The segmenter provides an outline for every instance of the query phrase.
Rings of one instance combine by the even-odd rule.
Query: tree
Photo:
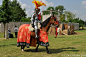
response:
[[[73,19],[74,24],[75,23],[79,23],[79,27],[82,27],[82,30],[83,28],[85,24],[86,23],[82,20],[78,18],[80,17]]]
[[[48,7],[47,10],[52,10],[50,9],[54,10],[54,7]]]
[[[85,22],[85,28],[86,26],[86,20]]]
[[[74,23],[79,23],[79,17],[74,19],[73,20]]]
[[[62,5],[58,5],[60,6],[56,6],[55,9],[57,12],[59,8],[60,11],[60,14],[64,13],[63,12],[63,10],[65,10],[64,6]]]
[[[60,16],[60,20],[61,22],[65,22],[65,15],[63,14],[61,15]]]
[[[44,13],[43,11],[43,15],[46,15],[51,13],[49,11],[45,11]]]
[[[12,14],[10,17],[12,20],[12,21],[16,20],[14,21],[20,21],[23,16],[25,19],[26,16],[25,9],[22,9],[20,4],[18,4],[20,3],[16,1],[18,0],[13,0],[10,5],[11,6],[11,10]]]
[[[57,12],[52,12],[52,14],[57,14],[58,16],[58,9],[60,10],[60,16],[63,12],[64,9],[65,11],[64,6],[60,5],[54,8],[55,7],[48,7],[47,10],[51,10],[52,8],[52,11],[57,11]],[[43,15],[50,14],[50,13],[51,12],[47,11],[43,13]]]
[[[0,22],[3,22],[4,26],[4,37],[5,35],[5,27],[6,23],[7,23],[12,20],[10,18],[9,16],[11,15],[11,11],[9,5],[9,0],[3,0],[2,4],[0,8]],[[8,25],[7,28],[8,30]]]
[[[42,13],[44,14],[42,15],[50,14],[50,11],[48,11],[52,9],[52,11],[54,11],[54,7],[48,7],[46,11]],[[54,13],[53,12],[53,14],[54,14]]]
[[[1,18],[2,11],[1,10],[1,4],[0,6],[0,18]],[[2,19],[0,19],[0,20],[1,20]]]
[[[28,19],[28,22],[31,22],[30,18],[31,20],[31,17],[26,18]]]
[[[79,27],[82,27],[83,30],[84,25],[84,21],[80,19],[79,22]]]
[[[32,22],[30,21],[31,17],[26,18],[22,17],[20,21],[23,22]]]
[[[75,19],[75,14],[71,13],[73,12],[68,11],[64,11],[65,17],[65,19],[66,17],[68,22],[73,22],[74,17]]]

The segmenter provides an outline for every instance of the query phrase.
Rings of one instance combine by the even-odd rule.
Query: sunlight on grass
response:
[[[83,56],[86,55],[86,30],[81,30],[77,31],[74,31],[80,34],[70,35],[60,35],[59,39],[57,36],[57,38],[53,38],[56,36],[54,35],[50,35],[48,36],[49,40],[49,45],[50,43],[49,49],[51,53],[52,54],[47,54],[46,51],[45,47],[41,46],[39,46],[39,48],[38,52],[35,52],[35,47],[26,48],[25,46],[25,52],[22,52],[20,48],[21,47],[17,47],[17,38],[4,39],[3,37],[3,33],[0,33],[0,56],[3,57],[68,57],[66,56],[75,57],[73,56],[78,57],[76,56],[80,57],[79,56],[85,57]]]

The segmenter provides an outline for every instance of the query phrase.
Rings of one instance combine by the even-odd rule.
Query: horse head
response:
[[[51,16],[50,23],[54,25],[59,25],[59,21],[58,23],[57,19],[54,14]]]

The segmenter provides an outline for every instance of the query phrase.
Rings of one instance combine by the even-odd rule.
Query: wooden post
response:
[[[6,30],[5,33],[5,39],[9,39],[8,30]]]
[[[60,10],[58,8],[58,21],[60,21]]]
[[[9,37],[8,30],[8,23],[5,25],[7,25],[5,33],[5,39],[9,39],[8,35]]]

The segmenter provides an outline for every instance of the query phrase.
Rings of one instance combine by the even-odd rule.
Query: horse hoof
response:
[[[39,50],[35,49],[36,52],[39,52],[37,51]]]
[[[47,52],[48,54],[52,54],[48,51]]]
[[[51,54],[49,51],[48,54]]]
[[[24,51],[24,49],[21,50]]]

